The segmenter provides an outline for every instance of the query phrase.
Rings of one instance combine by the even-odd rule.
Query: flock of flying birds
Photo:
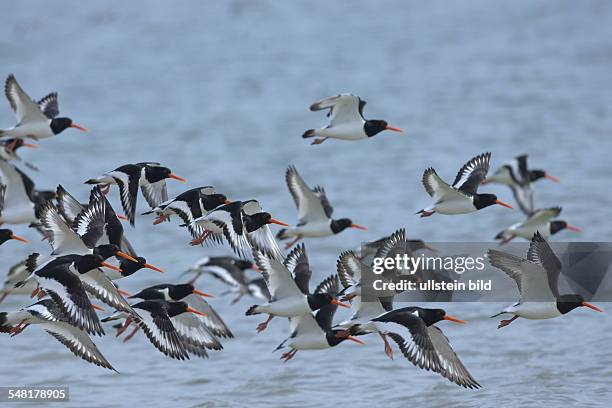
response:
[[[25,92],[11,74],[5,82],[5,94],[18,120],[14,127],[0,131],[0,224],[34,227],[52,247],[46,254],[33,253],[10,269],[0,293],[0,303],[8,294],[27,294],[39,301],[18,311],[0,312],[0,331],[15,337],[31,325],[39,326],[81,358],[99,366],[115,370],[90,337],[106,333],[102,324],[111,321],[118,337],[130,329],[124,342],[141,330],[155,348],[171,358],[207,357],[210,351],[222,349],[221,339],[233,338],[231,330],[205,298],[211,296],[193,287],[199,276],[209,275],[228,285],[234,303],[246,295],[262,301],[246,310],[246,315],[266,315],[267,319],[255,328],[263,332],[274,317],[289,318],[290,334],[276,349],[288,348],[281,358],[287,362],[300,350],[331,348],[347,340],[362,344],[361,336],[377,333],[383,341],[385,354],[393,359],[394,352],[389,339],[396,343],[403,356],[418,367],[435,372],[466,389],[480,387],[458,357],[437,323],[444,321],[466,323],[440,309],[409,307],[393,309],[393,294],[373,302],[361,301],[361,272],[371,266],[372,259],[435,249],[419,239],[407,239],[403,228],[356,251],[342,252],[337,262],[337,273],[328,277],[311,290],[311,272],[305,245],[298,240],[336,235],[349,228],[367,230],[348,218],[336,219],[323,186],[309,187],[293,165],[286,168],[285,180],[298,212],[298,221],[293,227],[270,216],[256,200],[231,200],[211,186],[192,188],[169,200],[166,185],[167,180],[187,181],[166,167],[152,162],[126,164],[84,182],[92,186],[87,203],[80,202],[60,184],[54,192],[37,190],[32,180],[17,166],[21,163],[33,170],[34,166],[21,160],[16,151],[23,147],[36,147],[28,141],[52,137],[69,128],[87,130],[59,114],[57,93],[51,93],[36,103]],[[535,209],[532,184],[540,179],[558,180],[542,170],[529,170],[526,155],[520,156],[487,177],[491,154],[486,152],[469,160],[459,171],[452,185],[443,181],[432,167],[425,170],[422,179],[425,191],[432,197],[432,204],[417,213],[422,217],[471,213],[495,205],[513,208],[492,194],[477,193],[481,184],[499,183],[508,185],[526,218],[496,235],[502,245],[518,236],[532,241],[526,259],[492,249],[487,253],[491,263],[517,282],[521,299],[501,312],[514,316],[499,323],[502,328],[518,318],[539,319],[560,316],[580,306],[602,311],[575,294],[560,295],[556,283],[562,266],[545,239],[565,229],[575,231],[579,229],[558,218],[562,207]],[[170,221],[175,215],[188,233],[190,245],[228,244],[236,256],[204,257],[187,272],[194,275],[187,283],[154,285],[131,295],[118,287],[116,283],[142,269],[163,272],[136,253],[126,237],[124,223],[135,226],[138,195],[142,194],[150,209],[142,215],[155,215],[154,224]],[[315,111],[328,109],[329,125],[304,132],[303,138],[315,137],[314,145],[330,139],[359,140],[387,131],[403,131],[382,120],[365,120],[362,113],[366,102],[351,94],[341,94],[315,102],[309,109]],[[334,325],[334,315],[338,306],[352,309],[351,317]],[[28,243],[9,229],[0,229],[0,244],[12,239]],[[123,213],[116,212],[109,199],[117,189]],[[97,311],[102,311],[101,302],[112,309],[105,318],[99,318]],[[284,227],[274,235],[269,227],[273,223]],[[277,240],[292,240],[281,249]],[[397,270],[388,279],[401,277]]]

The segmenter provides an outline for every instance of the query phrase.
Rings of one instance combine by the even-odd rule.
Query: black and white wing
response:
[[[201,320],[209,331],[216,336],[227,338],[233,338],[234,336],[229,328],[219,315],[207,301],[197,294],[190,294],[181,300],[188,304],[188,306],[206,315],[207,316],[193,316],[200,320]]]
[[[60,213],[70,226],[74,220],[78,215],[85,208],[79,201],[66,191],[62,185],[58,185],[56,191],[56,195],[57,207]]]
[[[86,291],[94,296],[101,301],[117,310],[132,314],[136,313],[135,312],[110,279],[106,276],[102,270],[97,268],[79,276],[83,284]]]
[[[304,295],[308,295],[310,293],[309,284],[312,273],[309,266],[308,256],[305,249],[305,245],[302,243],[294,248],[288,255],[284,261],[284,265],[292,275],[297,286]]]
[[[57,305],[70,322],[79,328],[93,334],[103,335],[104,333],[97,315],[93,307],[79,278],[69,270],[69,264],[62,264],[48,268],[43,268],[36,272],[35,276],[39,285],[51,298]]]
[[[540,233],[536,232],[531,241],[527,256],[527,259],[535,264],[540,265],[546,272],[548,284],[551,291],[556,299],[559,295],[558,284],[558,279],[562,268],[562,264],[546,240],[542,237]]]
[[[189,356],[180,337],[167,313],[166,309],[157,302],[145,301],[133,305],[133,308],[138,309],[138,315],[131,315],[131,317],[142,330],[153,345],[164,354],[172,358],[182,360],[189,359]],[[143,309],[138,306],[145,304],[148,309]]]
[[[69,349],[74,355],[98,366],[116,371],[106,358],[104,357],[90,337],[82,330],[66,322],[59,321],[39,324],[43,329]]]
[[[337,272],[341,283],[344,289],[355,286],[360,285],[361,281],[361,271],[362,265],[360,260],[353,251],[346,251],[341,254],[337,262]]]
[[[47,118],[40,109],[38,104],[29,97],[25,91],[21,87],[12,73],[7,78],[5,84],[5,95],[16,116],[18,124],[26,122],[45,121],[49,120]]]
[[[445,198],[455,196],[460,193],[449,185],[439,177],[434,169],[430,167],[425,170],[422,177],[422,183],[426,191],[432,198],[435,203],[439,202]]]
[[[40,99],[38,103],[39,108],[48,119],[52,119],[59,115],[59,111],[58,96],[57,92],[52,92]]]
[[[285,177],[288,188],[294,200],[298,213],[299,224],[315,221],[325,220],[329,219],[321,198],[321,194],[310,189],[299,174],[294,166],[288,166]]]
[[[135,222],[135,213],[137,201],[137,197],[139,182],[141,176],[142,168],[139,173],[134,167],[130,166],[129,169],[129,174],[122,171],[116,170],[107,174],[113,178],[119,187],[121,204],[131,225],[134,226]],[[126,168],[130,165],[122,167]]]
[[[540,209],[535,211],[523,224],[525,226],[530,225],[541,226],[549,222],[551,219],[559,216],[562,210],[562,207],[550,207],[552,208]]]
[[[456,189],[468,195],[475,195],[479,186],[486,178],[488,172],[491,155],[489,151],[473,158],[463,165],[459,171],[452,185]]]
[[[53,249],[52,255],[74,254],[83,255],[90,253],[90,249],[85,244],[79,235],[68,225],[55,206],[48,202],[42,206],[39,212],[39,216],[42,226],[45,231],[45,235],[49,237],[49,241]]]
[[[181,339],[187,351],[204,358],[208,357],[206,349],[213,350],[221,350],[223,347],[218,339],[207,328],[199,317],[189,312],[186,312],[170,318]]]
[[[246,237],[246,230],[243,223],[242,212],[240,209],[240,202],[236,201],[217,208],[205,215],[202,219],[215,225],[222,230],[224,236],[235,253],[240,256],[246,256],[250,251],[251,246]]]
[[[515,184],[511,184],[510,188],[513,194],[515,200],[520,209],[525,215],[529,216],[533,215],[535,211],[534,196],[534,191],[530,183],[523,185]]]
[[[346,93],[325,98],[313,103],[310,107],[310,111],[317,111],[330,108],[331,110],[328,116],[330,116],[330,126],[335,126],[348,123],[353,123],[357,121],[364,121],[362,114],[363,107],[365,106],[365,101],[362,101],[358,96]]]
[[[149,182],[143,174],[140,179],[140,185],[142,193],[149,206],[152,208],[155,208],[162,203],[168,201],[168,196],[166,183],[165,179],[152,183]]]
[[[268,287],[270,293],[273,298],[298,297],[303,296],[302,292],[300,291],[287,267],[274,258],[266,256],[264,253],[254,248],[253,251],[253,256],[258,267],[259,267]]]
[[[277,242],[268,225],[264,225],[254,231],[247,233],[247,240],[251,247],[255,246],[259,248],[263,251],[269,256],[275,257],[278,260],[283,260],[284,256],[283,251],[279,247]]]

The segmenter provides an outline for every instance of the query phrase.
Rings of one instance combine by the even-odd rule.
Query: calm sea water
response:
[[[233,199],[257,198],[277,218],[294,222],[296,214],[284,184],[284,168],[293,162],[310,184],[324,184],[338,217],[346,216],[370,228],[369,232],[349,231],[333,238],[307,242],[315,282],[334,272],[337,254],[405,226],[409,235],[432,241],[488,241],[503,227],[521,219],[520,213],[493,207],[473,216],[417,218],[412,214],[428,201],[420,183],[422,169],[433,165],[446,180],[452,178],[461,164],[479,152],[493,151],[493,166],[527,151],[533,167],[542,167],[562,180],[561,184],[538,182],[537,206],[563,205],[563,218],[585,229],[582,234],[560,233],[556,240],[610,240],[612,94],[609,90],[612,67],[612,4],[597,1],[433,2],[231,1],[221,2],[108,2],[84,5],[71,2],[26,2],[0,5],[4,19],[0,27],[1,76],[13,72],[33,98],[58,90],[62,113],[93,130],[89,134],[69,131],[21,155],[42,169],[38,174],[28,171],[40,188],[54,188],[59,182],[84,201],[89,194],[83,180],[131,161],[160,161],[190,180],[188,186],[169,182],[172,196],[191,186],[212,184]],[[158,353],[141,335],[125,345],[110,335],[96,342],[120,374],[114,374],[77,359],[35,326],[17,338],[0,337],[0,385],[69,385],[72,406],[125,406],[141,403],[197,407],[254,406],[503,406],[609,406],[612,356],[609,350],[610,317],[579,309],[561,319],[539,322],[520,321],[501,331],[488,316],[500,307],[494,304],[454,304],[442,306],[470,322],[466,325],[441,324],[458,353],[484,390],[466,391],[431,373],[420,371],[403,359],[388,360],[377,337],[366,338],[368,345],[344,344],[327,351],[298,353],[293,361],[283,365],[271,351],[287,336],[288,326],[283,320],[274,321],[266,332],[255,335],[257,320],[243,315],[251,299],[232,306],[228,297],[212,301],[237,336],[208,360],[174,361]],[[359,143],[328,142],[315,147],[300,138],[303,130],[324,124],[324,115],[307,111],[311,101],[340,92],[353,92],[367,100],[366,117],[381,118],[406,129],[405,135],[386,133]],[[202,255],[227,253],[226,248],[206,249],[189,247],[187,234],[174,223],[154,227],[142,216],[127,234],[139,252],[168,271],[164,276],[143,271],[121,283],[128,291],[164,281],[176,282],[180,273]],[[34,250],[48,250],[31,231],[16,229],[35,242],[27,247],[9,243],[0,248],[0,266],[4,270]],[[27,298],[10,297],[0,307],[11,311],[29,303]],[[5,127],[14,124],[9,105],[1,102],[0,123]],[[204,279],[200,288],[218,294],[225,288]],[[488,187],[503,199],[512,200],[505,188]]]

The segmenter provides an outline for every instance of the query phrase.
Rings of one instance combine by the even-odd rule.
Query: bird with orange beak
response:
[[[54,136],[62,132],[68,128],[74,128],[86,132],[89,131],[82,126],[75,123],[70,118],[64,117],[57,117],[59,113],[58,95],[54,92],[47,95],[37,102],[30,98],[26,92],[21,88],[14,75],[10,74],[7,78],[5,84],[5,95],[9,103],[15,114],[18,124],[11,128],[0,130],[0,137],[43,139]]]
[[[169,168],[161,166],[158,162],[141,162],[140,163],[128,164],[121,166],[96,178],[88,179],[85,184],[99,185],[103,193],[107,194],[111,185],[117,185],[119,189],[121,202],[124,211],[132,226],[135,224],[135,214],[137,202],[138,188],[139,187],[149,206],[154,209],[168,200],[166,180],[170,178],[183,182],[187,182],[187,180],[173,173]]]
[[[298,223],[293,227],[282,229],[277,233],[276,237],[281,240],[294,238],[291,242],[286,245],[285,249],[289,248],[303,238],[317,238],[330,236],[338,234],[348,228],[352,228],[362,230],[367,230],[367,228],[357,224],[348,218],[332,219],[333,208],[330,203],[322,186],[316,186],[313,190],[307,185],[294,166],[288,166],[285,176],[287,186],[297,208],[298,212]]]
[[[330,119],[330,123],[328,125],[318,129],[310,129],[303,133],[303,138],[319,137],[312,142],[313,145],[320,144],[330,138],[351,141],[365,139],[372,137],[386,130],[394,132],[404,132],[400,128],[389,125],[385,120],[366,120],[363,116],[363,109],[366,104],[364,100],[355,95],[345,93],[321,99],[310,106],[310,111],[317,111],[329,109],[328,115]]]

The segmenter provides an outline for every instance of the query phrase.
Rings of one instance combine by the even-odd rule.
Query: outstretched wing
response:
[[[308,187],[294,166],[288,166],[285,177],[288,188],[293,198],[298,211],[298,215],[299,223],[304,223],[310,221],[329,219],[320,196]]]
[[[435,202],[439,202],[443,197],[455,194],[458,192],[450,186],[439,177],[436,172],[434,168],[427,168],[424,172],[422,178],[422,182],[424,187],[426,191],[432,198]]]
[[[39,108],[44,114],[48,119],[52,119],[56,117],[59,113],[58,95],[55,91],[47,95],[38,101]]]
[[[480,184],[485,180],[488,171],[491,155],[489,151],[473,158],[463,165],[459,171],[454,181],[452,186],[458,190],[470,195],[475,195]]]
[[[8,101],[16,116],[18,123],[22,123],[25,121],[38,121],[47,120],[47,118],[40,109],[38,104],[29,97],[25,91],[21,87],[12,73],[7,78],[5,84],[5,94]]]
[[[361,101],[360,97],[346,93],[325,98],[313,103],[310,107],[310,111],[316,111],[331,108],[331,110],[328,116],[330,116],[330,125],[335,126],[346,123],[349,123],[357,121],[364,121],[362,114],[363,107],[365,106],[365,101]]]

